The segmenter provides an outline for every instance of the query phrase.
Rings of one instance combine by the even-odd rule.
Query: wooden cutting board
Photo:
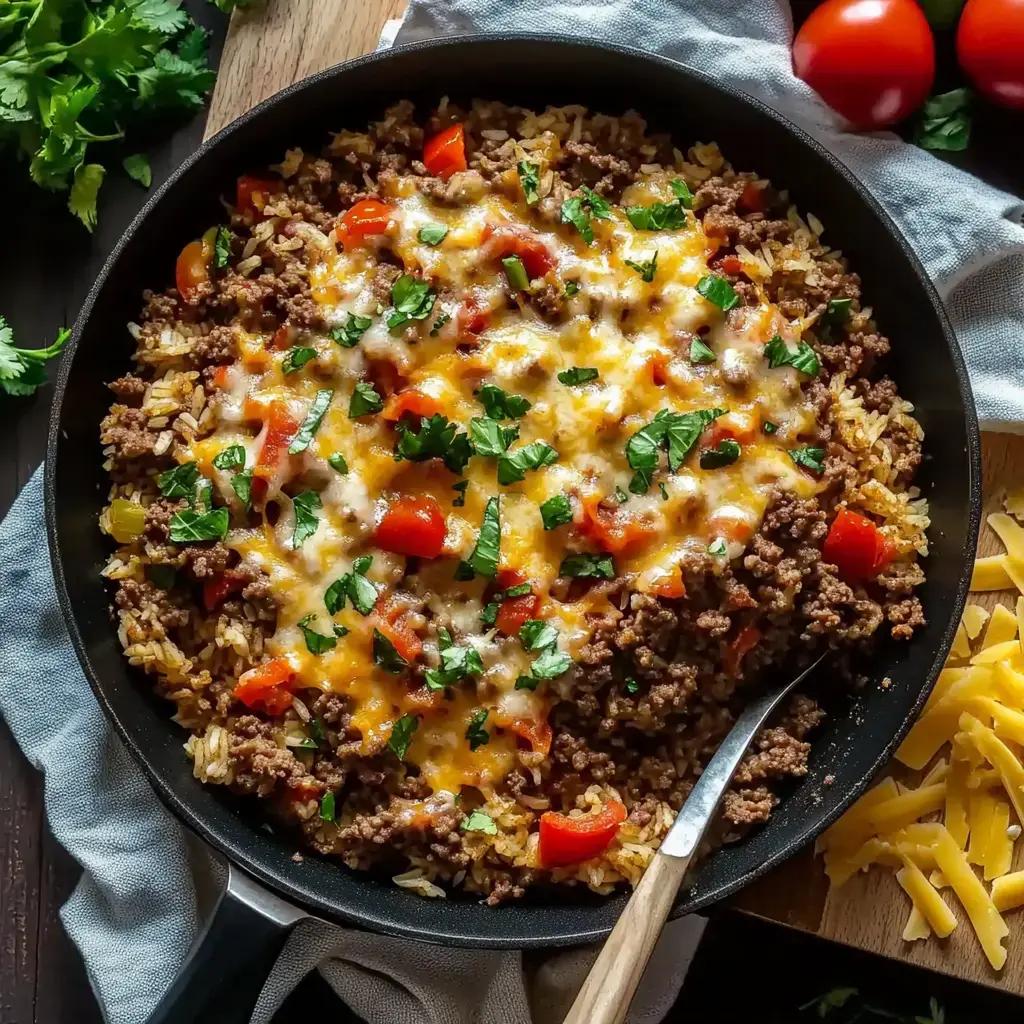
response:
[[[735,907],[831,939],[981,983],[996,985],[1024,995],[1024,911],[1010,918],[1009,957],[1003,972],[997,974],[988,967],[961,908],[954,908],[961,922],[948,940],[906,943],[900,938],[910,905],[891,872],[876,870],[858,876],[831,894],[819,860],[807,849],[734,898]],[[235,13],[229,28],[206,129],[207,138],[264,98],[317,71],[374,49],[385,21],[401,16],[407,0],[268,0],[262,9]],[[1024,483],[1024,437],[983,434],[983,482],[987,512],[997,510],[1001,496],[1011,485]],[[1002,550],[991,530],[984,526],[979,550],[984,554]],[[982,603],[992,607],[1000,595],[984,595]],[[1024,867],[1023,844],[1019,844],[1017,869]]]

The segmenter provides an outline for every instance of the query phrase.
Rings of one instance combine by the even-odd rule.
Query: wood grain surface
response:
[[[807,849],[738,895],[733,902],[739,908],[840,942],[918,964],[981,983],[996,984],[1024,994],[1024,914],[1011,919],[1008,962],[1001,975],[990,970],[962,910],[955,908],[962,923],[946,941],[903,943],[901,935],[910,904],[891,872],[877,870],[857,876],[841,889],[830,894],[820,861]],[[207,127],[207,137],[263,99],[297,79],[374,48],[384,23],[404,10],[405,0],[267,0],[265,11],[234,15],[229,29]],[[986,511],[994,510],[1008,483],[1024,480],[1024,438],[987,433],[983,440]],[[992,532],[984,527],[980,546],[983,554],[1000,549]],[[987,595],[987,604],[994,604],[1001,595]]]

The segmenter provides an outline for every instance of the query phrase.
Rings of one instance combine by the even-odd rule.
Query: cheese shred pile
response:
[[[998,604],[991,613],[975,603],[966,607],[946,664],[919,718],[896,753],[896,759],[907,768],[924,774],[915,789],[889,776],[865,794],[817,841],[831,886],[840,886],[856,873],[877,864],[893,868],[912,905],[902,936],[905,941],[948,936],[958,924],[957,905],[964,911],[991,966],[998,970],[1005,964],[1008,929],[1002,914],[1024,905],[1024,870],[1012,871],[1016,843],[1024,822],[1024,541],[1024,530],[1011,515],[996,513],[987,520],[1006,548],[1005,553],[976,559],[972,576],[971,591],[1019,590],[1014,608]],[[1024,495],[1009,494],[1004,507],[1024,519]]]

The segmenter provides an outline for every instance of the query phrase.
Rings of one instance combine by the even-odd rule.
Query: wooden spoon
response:
[[[749,745],[774,708],[825,658],[823,654],[796,678],[749,702],[693,787],[673,825],[641,879],[596,960],[565,1019],[564,1024],[619,1024],[626,1016],[631,1001],[691,861]]]

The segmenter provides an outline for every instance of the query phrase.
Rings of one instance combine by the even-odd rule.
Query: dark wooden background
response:
[[[43,778],[25,760],[4,724],[0,722],[0,1024],[101,1024],[80,958],[63,931],[57,913],[76,883],[81,869],[50,835],[43,811]],[[49,196],[27,183],[27,170],[5,154],[0,163],[0,183],[8,241],[0,268],[0,312],[13,328],[19,345],[32,348],[49,343],[59,326],[71,325],[104,259],[147,195],[122,174],[119,161],[128,153],[143,149],[150,154],[155,183],[162,181],[201,140],[203,118],[158,127],[148,138],[136,132],[128,149],[110,148],[103,161],[111,170],[101,192],[99,227],[90,237],[64,209],[64,196]],[[0,398],[0,517],[4,514],[42,459],[51,397],[48,386],[30,399]],[[1024,190],[1024,117],[985,107],[977,111],[970,150],[951,159],[998,186],[1020,195]],[[191,14],[212,32],[211,57],[215,62],[227,20],[202,0],[186,0]],[[958,86],[950,36],[940,36],[940,88]],[[814,0],[798,0],[794,5],[798,21],[815,5]]]

